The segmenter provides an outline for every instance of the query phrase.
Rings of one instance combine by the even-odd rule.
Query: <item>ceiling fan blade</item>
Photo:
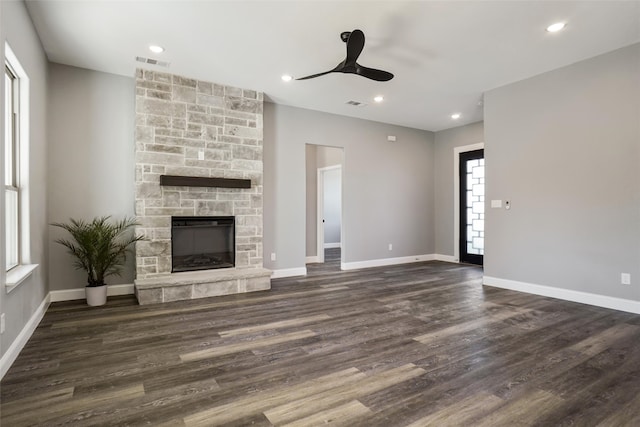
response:
[[[365,37],[363,32],[358,29],[354,29],[351,33],[347,41],[347,54],[344,64],[354,64],[361,53],[364,47],[365,41]]]
[[[334,69],[327,71],[299,78],[295,80],[306,80],[322,76],[333,72],[337,72],[351,74],[355,74],[377,81],[386,81],[391,80],[394,76],[392,73],[385,71],[361,66],[356,62],[364,47],[365,41],[364,33],[360,29],[356,29],[350,32],[345,32],[341,33],[341,39],[347,43],[347,54],[345,60],[338,64]]]
[[[314,78],[328,74],[333,72],[336,70],[331,70],[329,71],[328,71],[311,75],[299,78],[294,79],[296,80],[305,80]]]
[[[356,69],[356,74],[360,75],[367,78],[377,81],[387,81],[391,80],[394,76],[392,73],[385,71],[366,67],[358,65]]]

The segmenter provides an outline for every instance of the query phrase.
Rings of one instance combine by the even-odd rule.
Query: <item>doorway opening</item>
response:
[[[306,257],[307,269],[340,270],[344,255],[344,239],[342,215],[343,148],[306,144],[306,173],[307,179],[306,186],[307,190],[306,237]]]
[[[341,230],[342,226],[341,213],[341,195],[342,165],[338,165],[318,168],[317,175],[317,244],[318,262],[323,263],[329,259],[335,262],[341,259]]]

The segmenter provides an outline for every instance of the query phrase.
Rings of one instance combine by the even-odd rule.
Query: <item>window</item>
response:
[[[20,194],[18,161],[19,147],[19,115],[20,111],[19,94],[19,80],[10,63],[6,63],[4,80],[5,98],[4,102],[5,112],[5,131],[4,136],[5,158],[5,199],[6,235],[6,270],[9,271],[20,264]]]
[[[10,292],[27,279],[39,265],[30,263],[31,259],[29,235],[29,190],[28,186],[29,180],[28,160],[29,144],[29,78],[11,49],[5,42],[4,105],[4,133],[2,137],[4,148],[5,226],[4,241],[0,243],[6,253],[6,267],[5,286],[6,292]]]

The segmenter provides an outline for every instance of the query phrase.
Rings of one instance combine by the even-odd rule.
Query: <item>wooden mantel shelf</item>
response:
[[[164,175],[160,175],[160,186],[180,186],[203,187],[237,188],[251,188],[251,179],[214,178],[204,177],[182,176]]]

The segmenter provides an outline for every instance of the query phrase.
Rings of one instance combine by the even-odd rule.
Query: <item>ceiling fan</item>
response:
[[[363,31],[356,29],[350,32],[343,32],[340,36],[342,41],[346,43],[347,54],[345,60],[338,64],[334,69],[324,72],[302,77],[295,80],[304,80],[314,78],[335,72],[348,73],[356,74],[377,81],[386,81],[391,80],[394,76],[392,73],[385,71],[362,66],[356,62],[363,49],[365,42],[365,37]]]

